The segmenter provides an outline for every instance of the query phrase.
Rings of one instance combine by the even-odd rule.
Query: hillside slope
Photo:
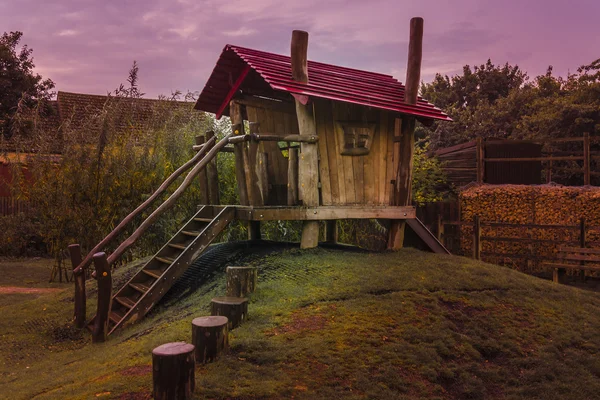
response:
[[[321,248],[309,251],[287,250],[269,256],[253,257],[249,262],[259,267],[259,290],[251,297],[248,322],[231,333],[231,352],[216,363],[197,368],[197,398],[233,399],[278,398],[313,399],[426,399],[589,399],[600,398],[600,295],[554,284],[501,267],[457,257],[436,255],[408,249],[395,253],[374,254]],[[225,292],[224,274],[219,274],[188,296],[160,307],[149,318],[111,337],[106,344],[92,345],[64,325],[72,313],[71,293],[54,294],[12,307],[0,308],[1,353],[6,356],[0,371],[0,397],[13,399],[48,398],[108,398],[137,399],[148,398],[151,388],[151,350],[162,343],[191,339],[190,324],[194,317],[208,314],[209,299]]]

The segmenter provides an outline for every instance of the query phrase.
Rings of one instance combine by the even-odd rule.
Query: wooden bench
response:
[[[567,269],[577,270],[582,272],[582,278],[585,279],[585,270],[600,271],[600,249],[593,249],[578,247],[565,247],[561,246],[557,255],[559,262],[544,263],[545,266],[554,269],[553,276],[553,281],[557,283],[564,283],[564,279]]]

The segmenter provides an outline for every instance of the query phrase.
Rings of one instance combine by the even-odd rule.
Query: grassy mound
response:
[[[600,295],[557,285],[504,268],[457,257],[435,255],[408,249],[395,253],[377,254],[318,249],[311,251],[290,250],[251,261],[259,268],[259,289],[251,298],[248,322],[231,333],[231,352],[215,363],[197,368],[197,398],[231,399],[280,398],[311,399],[420,399],[513,399],[600,399]],[[225,278],[221,275],[178,303],[160,307],[152,316],[110,338],[106,344],[90,345],[89,338],[67,326],[72,310],[71,291],[44,296],[25,303],[0,308],[1,353],[5,356],[0,371],[0,395],[10,399],[51,398],[98,398],[149,399],[151,388],[151,350],[162,343],[191,339],[190,321],[196,316],[207,315],[210,298],[224,294]]]

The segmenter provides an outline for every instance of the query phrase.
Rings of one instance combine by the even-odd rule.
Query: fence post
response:
[[[440,241],[442,244],[443,242],[444,227],[442,215],[441,213],[438,213],[437,218],[437,230],[436,230],[438,241]]]
[[[85,270],[80,270],[78,273],[74,271],[73,273],[73,277],[75,289],[74,294],[74,323],[77,328],[84,328],[86,317],[86,302],[85,279]],[[69,253],[70,253],[72,268],[75,270],[82,261],[80,244],[72,244],[68,246]]]
[[[476,144],[477,172],[477,182],[481,184],[484,182],[484,177],[485,173],[484,170],[485,166],[484,161],[484,150],[483,139],[478,136]]]
[[[107,341],[109,313],[111,308],[112,294],[112,279],[110,267],[107,260],[106,254],[104,252],[100,252],[93,255],[93,259],[96,271],[96,278],[98,282],[98,296],[97,311],[94,325],[92,333],[92,342],[97,343]]]
[[[590,185],[590,142],[589,133],[585,131],[583,139],[584,139],[583,143],[584,149],[583,147],[584,166],[583,164],[584,180],[584,185]]]
[[[477,260],[481,260],[481,232],[480,217],[477,215],[475,215],[473,221],[473,257]]]

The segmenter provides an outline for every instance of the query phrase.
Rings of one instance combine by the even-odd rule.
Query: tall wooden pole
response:
[[[112,282],[111,269],[104,252],[100,252],[93,255],[93,259],[96,271],[96,278],[98,282],[98,294],[97,311],[92,332],[92,343],[105,342],[109,331],[108,330],[109,314],[111,309],[112,297]]]
[[[200,204],[205,205],[209,204],[209,193],[208,180],[206,170],[201,170],[198,176],[200,191]],[[205,144],[205,135],[199,135],[195,137],[195,145],[201,145]]]
[[[392,205],[399,206],[406,206],[411,205],[412,197],[412,192],[411,194],[414,145],[414,133],[416,121],[415,117],[406,115],[402,119],[399,160],[393,194]],[[404,103],[413,105],[417,103],[420,78],[422,55],[423,23],[423,19],[419,17],[411,18],[410,25],[410,35]],[[388,241],[388,248],[394,250],[403,248],[405,224],[405,220],[393,220],[390,229],[390,233]]]
[[[318,148],[316,144],[302,142],[300,151],[298,176],[299,182],[299,196],[305,206],[319,206],[318,182],[319,178],[318,163]],[[292,34],[291,47],[291,67],[292,79],[301,83],[308,83],[307,51],[308,47],[308,32],[294,30]],[[296,98],[295,103],[300,135],[316,136],[316,129],[313,105],[304,105]],[[319,221],[304,221],[301,242],[301,248],[313,248],[318,245]]]

